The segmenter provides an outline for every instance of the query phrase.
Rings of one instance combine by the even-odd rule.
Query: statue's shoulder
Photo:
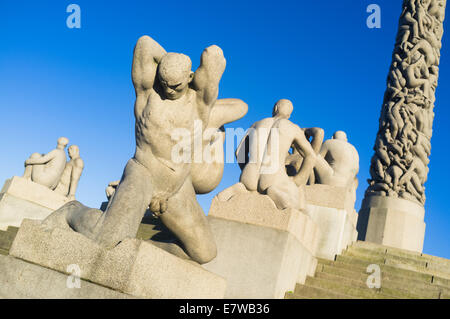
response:
[[[347,149],[351,147],[351,146],[352,145],[347,142],[341,140],[335,139],[329,139],[322,143],[324,144],[321,144],[329,149],[334,149],[338,150]]]
[[[351,151],[352,149],[353,157],[360,159],[359,158],[359,154],[357,150],[354,145],[353,145],[349,143],[348,143],[350,147]]]
[[[274,121],[275,120],[271,117],[267,118],[265,118],[260,120],[256,122],[252,125],[252,128],[258,129],[259,128],[269,128],[273,125]]]
[[[295,129],[302,130],[299,126],[288,119],[280,119],[274,124],[280,129]]]
[[[83,168],[84,166],[84,161],[80,158],[78,158],[74,160],[74,165],[77,167]]]

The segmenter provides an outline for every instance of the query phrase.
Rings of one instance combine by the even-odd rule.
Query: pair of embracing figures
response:
[[[357,151],[347,140],[346,132],[340,131],[335,132],[332,139],[323,142],[324,136],[324,130],[316,127],[303,129],[289,120],[293,109],[291,101],[282,98],[274,105],[272,117],[263,119],[253,124],[237,148],[236,154],[242,170],[240,182],[224,190],[217,195],[218,200],[227,201],[236,194],[248,192],[257,192],[268,195],[279,210],[290,208],[301,210],[305,209],[306,202],[305,193],[301,186],[308,184],[323,184],[346,188],[354,196],[358,183],[356,176],[359,169],[359,159]]]

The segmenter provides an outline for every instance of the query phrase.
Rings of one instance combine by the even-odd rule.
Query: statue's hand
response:
[[[168,198],[160,198],[154,197],[151,201],[149,208],[156,216],[159,216],[164,213],[167,209],[168,203],[167,205]]]
[[[226,65],[226,61],[223,55],[223,52],[221,48],[216,45],[211,45],[204,50],[201,57],[201,61],[202,65],[209,68],[210,67],[217,68],[223,71],[224,70]]]

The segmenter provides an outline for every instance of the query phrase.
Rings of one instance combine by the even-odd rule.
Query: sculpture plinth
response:
[[[19,259],[69,275],[73,275],[71,265],[76,265],[80,271],[78,275],[82,279],[98,285],[112,289],[131,296],[149,298],[222,298],[225,292],[226,284],[224,279],[203,269],[198,264],[181,259],[147,242],[132,238],[127,238],[115,247],[111,249],[106,249],[97,243],[74,231],[68,226],[64,228],[51,228],[43,222],[25,219],[22,224],[10,250],[10,255]]]
[[[364,199],[359,214],[358,227],[358,231],[365,234],[365,240],[388,246],[395,247],[413,251],[421,252],[423,248],[425,229],[424,214],[425,212],[423,206],[417,204],[411,201],[396,198],[377,196],[369,196]]]
[[[283,298],[286,292],[294,290],[296,283],[304,283],[307,275],[313,275],[318,261],[314,257],[320,231],[311,218],[299,211],[291,208],[279,210],[269,196],[251,192],[244,194],[237,194],[227,201],[221,201],[216,198],[213,199],[208,217],[218,248],[218,256],[212,261],[203,265],[204,268],[223,277],[227,280],[227,290],[224,298]]]
[[[24,218],[42,220],[54,211],[62,206],[68,201],[67,197],[57,193],[44,186],[31,181],[22,177],[15,176],[6,181],[0,193],[0,230],[6,230],[8,226],[14,226],[19,227]]]
[[[341,187],[326,185],[317,184],[306,186],[306,212],[318,226],[321,231],[315,256],[334,261],[335,255],[340,254],[347,246],[356,241],[357,237],[356,225],[358,216],[354,208],[354,197],[351,189]]]

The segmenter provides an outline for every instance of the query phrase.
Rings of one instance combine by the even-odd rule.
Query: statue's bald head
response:
[[[287,99],[281,99],[275,103],[273,110],[273,117],[277,116],[282,118],[289,119],[291,114],[293,110],[293,105],[291,101]]]
[[[74,158],[79,157],[79,147],[76,145],[71,145],[68,149],[68,153],[70,158]]]
[[[164,93],[168,99],[177,99],[183,95],[186,90],[188,85],[193,80],[193,72],[191,71],[192,63],[190,58],[184,54],[176,53],[167,53],[162,58],[158,67],[158,76],[164,91]]]
[[[333,139],[341,140],[343,141],[347,141],[347,134],[343,131],[336,131],[333,136]]]
[[[69,142],[69,140],[65,137],[60,137],[57,141],[57,148],[64,149],[67,145]]]

